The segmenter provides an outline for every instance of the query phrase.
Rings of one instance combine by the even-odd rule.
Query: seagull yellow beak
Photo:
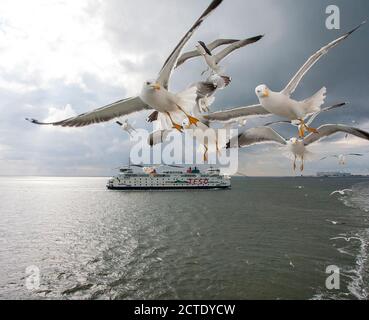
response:
[[[263,93],[263,97],[269,97],[269,90],[266,88]]]
[[[156,90],[160,90],[161,88],[160,84],[156,83],[154,85],[153,83],[150,87]]]

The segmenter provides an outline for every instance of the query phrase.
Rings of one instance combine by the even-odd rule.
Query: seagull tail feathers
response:
[[[197,104],[197,90],[196,86],[193,86],[181,92],[176,95],[177,100],[177,104],[188,113],[191,113],[194,109]]]
[[[325,87],[324,87],[321,89],[315,94],[311,97],[305,100],[304,103],[304,107],[307,114],[314,113],[321,111],[321,107],[324,103],[326,96],[327,91]]]

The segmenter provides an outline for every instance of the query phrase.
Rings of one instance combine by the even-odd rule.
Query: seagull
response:
[[[213,0],[208,7],[180,41],[165,62],[156,80],[149,80],[144,83],[140,95],[135,97],[127,98],[89,112],[70,118],[61,121],[45,123],[34,119],[25,119],[32,123],[40,125],[49,125],[67,127],[80,127],[89,125],[95,123],[105,122],[115,118],[128,115],[140,111],[153,109],[159,113],[166,115],[169,119],[173,128],[182,132],[183,127],[174,121],[173,115],[184,114],[191,124],[197,124],[198,120],[189,114],[196,104],[197,95],[195,86],[177,94],[168,91],[170,77],[184,46],[203,22],[224,0]]]
[[[306,130],[313,133],[317,133],[316,129],[308,127],[304,122],[306,117],[317,112],[321,111],[321,106],[324,102],[326,93],[326,88],[324,87],[311,97],[302,101],[298,101],[290,98],[307,72],[325,55],[333,48],[346,39],[366,22],[364,20],[359,26],[323,47],[311,56],[299,70],[284,89],[279,92],[274,92],[268,88],[265,84],[257,86],[255,92],[259,100],[259,104],[231,109],[226,111],[221,111],[208,114],[205,118],[211,121],[225,121],[236,118],[243,117],[254,116],[277,115],[288,119],[301,125],[299,132],[300,138],[303,138]]]
[[[196,50],[191,51],[183,53],[179,58],[176,67],[177,68],[188,60],[203,55],[204,50],[208,51],[210,56],[212,56],[215,61],[215,65],[218,63],[231,53],[236,50],[248,45],[256,42],[260,40],[264,36],[258,36],[242,40],[230,39],[218,39],[208,44],[204,44],[203,49],[196,45]],[[212,51],[217,48],[225,45],[229,45],[224,49],[214,56],[212,55]]]
[[[120,127],[121,125],[122,130],[126,132],[132,137],[132,133],[135,132],[137,132],[133,126],[128,122],[128,119],[127,119],[123,121],[123,123],[119,121],[116,121],[116,122]]]
[[[338,190],[331,193],[330,196],[332,196],[336,194],[338,194],[342,196],[345,196],[347,192],[348,193],[349,193],[353,191],[352,189],[345,189],[341,190]]]
[[[325,220],[326,221],[331,223],[336,226],[339,222],[331,220],[327,220],[329,219]]]
[[[353,153],[349,153],[351,154],[347,154],[333,155],[324,157],[321,159],[319,160],[325,160],[329,158],[337,158],[339,162],[339,165],[343,165],[342,166],[346,165],[346,158],[349,157],[353,156],[358,157],[363,157],[364,155],[365,154]]]
[[[222,74],[219,63],[230,54],[236,50],[260,40],[263,36],[258,36],[242,40],[224,39],[219,39],[214,41],[208,45],[201,41],[199,43],[196,47],[196,50],[185,53],[178,59],[177,67],[192,58],[203,55],[205,60],[213,66],[213,72],[205,81],[201,81],[194,84],[191,86],[196,86],[198,95],[197,102],[198,107],[201,113],[205,112],[209,112],[209,108],[215,100],[214,96],[217,90],[222,90],[231,83],[231,77]],[[210,52],[219,46],[229,44],[227,47],[215,55]]]
[[[369,133],[360,129],[340,124],[328,124],[318,127],[318,133],[311,133],[304,138],[300,139],[294,137],[289,140],[287,140],[270,127],[258,127],[247,130],[238,136],[238,141],[235,147],[244,147],[260,143],[277,143],[286,147],[292,154],[294,156],[293,169],[296,170],[296,164],[297,158],[301,158],[301,165],[300,170],[304,172],[304,162],[305,158],[308,153],[307,147],[312,144],[324,138],[340,132],[346,133],[369,141]],[[233,147],[233,139],[227,143],[227,149]]]
[[[329,222],[334,225],[338,225],[339,223],[340,222],[329,220],[328,219],[325,221]]]
[[[209,69],[214,74],[222,75],[224,72],[224,70],[219,64],[222,60],[234,51],[241,48],[245,46],[256,42],[263,38],[263,34],[258,36],[247,39],[238,41],[231,44],[217,54],[213,55],[211,51],[203,41],[199,41],[196,49],[199,55],[203,56],[208,67],[202,74],[206,73]]]

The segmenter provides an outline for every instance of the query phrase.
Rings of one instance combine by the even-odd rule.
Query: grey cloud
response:
[[[9,147],[1,156],[3,165],[0,174],[14,173],[27,174],[111,174],[110,169],[128,160],[129,150],[128,139],[114,123],[77,129],[75,134],[69,134],[59,130],[46,131],[42,128],[33,126],[23,120],[26,116],[35,118],[46,117],[50,106],[61,108],[69,104],[79,113],[125,97],[126,90],[112,83],[106,83],[93,74],[81,75],[84,87],[74,84],[65,84],[62,80],[49,83],[47,88],[38,88],[40,75],[23,73],[27,66],[20,66],[10,73],[0,70],[0,77],[8,81],[26,85],[34,85],[37,89],[20,95],[5,89],[0,89],[0,96],[2,116],[0,120],[0,144]],[[186,49],[192,49],[198,40],[210,41],[218,37],[243,38],[265,33],[265,38],[256,44],[240,50],[225,60],[223,64],[233,79],[231,86],[218,94],[213,110],[257,103],[254,88],[261,83],[267,83],[273,90],[281,89],[310,55],[322,46],[367,19],[369,4],[367,0],[336,0],[335,4],[341,8],[341,31],[330,31],[325,28],[325,9],[332,1],[255,0],[251,1],[235,0],[225,1],[216,13],[206,21],[190,42]],[[100,1],[92,0],[85,11],[91,18],[102,17],[104,24],[104,34],[125,72],[140,75],[144,78],[154,78],[165,59],[179,39],[210,1],[206,0],[172,1],[120,0]],[[369,123],[368,82],[369,25],[366,25],[351,37],[321,60],[306,76],[295,94],[295,98],[306,98],[323,86],[328,88],[327,104],[343,101],[350,101],[350,107],[323,115],[317,120],[316,125],[328,122],[341,122],[350,124],[355,120],[358,126]],[[268,148],[258,146],[241,152],[241,170],[245,170],[248,174],[291,175],[291,164],[277,150],[267,153]],[[173,75],[172,88],[175,92],[184,89],[188,84],[199,80],[200,73],[205,67],[203,60],[197,59],[178,69]],[[338,167],[333,160],[309,163],[307,174]],[[364,172],[367,168],[359,158],[350,161],[350,169]],[[135,63],[121,58],[123,53],[137,54],[144,57],[142,61]],[[287,137],[296,134],[294,127],[278,126],[278,130]],[[144,121],[146,114],[136,117],[138,126],[150,128]],[[249,121],[248,127],[265,123],[264,118]]]

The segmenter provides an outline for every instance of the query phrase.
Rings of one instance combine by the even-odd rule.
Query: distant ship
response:
[[[231,188],[231,177],[221,175],[219,169],[210,168],[205,172],[201,172],[197,167],[193,168],[188,168],[185,172],[181,171],[166,171],[159,174],[155,168],[144,168],[144,173],[135,173],[129,166],[120,169],[118,175],[110,179],[107,184],[107,188],[110,190],[176,190],[180,189],[184,190],[203,189],[227,189]]]
[[[352,177],[352,175],[351,173],[339,172],[318,172],[317,175],[317,177]]]

